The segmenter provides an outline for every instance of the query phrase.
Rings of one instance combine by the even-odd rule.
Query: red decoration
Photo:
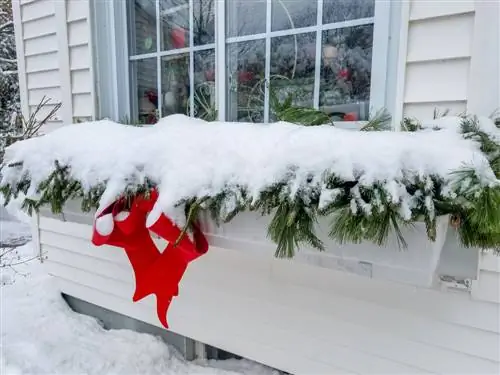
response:
[[[185,37],[186,31],[185,29],[180,27],[175,27],[171,32],[171,38],[172,44],[174,48],[181,48],[185,47],[186,43],[185,42]]]
[[[92,242],[96,246],[107,245],[119,247],[124,249],[134,271],[136,286],[133,301],[135,302],[151,294],[155,294],[157,302],[157,314],[161,323],[168,329],[166,314],[173,297],[178,295],[178,285],[189,263],[208,251],[208,242],[198,226],[194,225],[194,242],[185,234],[176,247],[175,243],[182,231],[166,216],[162,214],[153,222],[147,219],[158,197],[158,193],[154,189],[148,198],[141,196],[136,197],[132,203],[130,211],[125,211],[125,201],[121,199],[115,202],[103,211],[96,219],[94,223]],[[166,248],[161,253],[157,248],[150,235],[150,231],[168,241]]]
[[[338,78],[342,78],[346,80],[348,80],[350,76],[350,72],[349,69],[345,68],[343,69],[341,69],[338,73]]]
[[[254,77],[253,73],[249,71],[241,71],[239,72],[238,73],[238,80],[240,83],[244,83],[252,80]]]
[[[343,117],[343,120],[346,121],[357,121],[358,119],[357,113],[355,112],[348,112],[350,113],[346,113]]]
[[[205,80],[210,82],[214,82],[215,80],[215,71],[213,70],[209,70],[205,71]]]

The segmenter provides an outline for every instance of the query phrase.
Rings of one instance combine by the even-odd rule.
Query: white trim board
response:
[[[472,43],[472,52],[470,64],[469,82],[467,104],[467,112],[483,116],[488,116],[500,108],[500,8],[498,3],[478,0],[474,2],[475,12],[474,33]]]

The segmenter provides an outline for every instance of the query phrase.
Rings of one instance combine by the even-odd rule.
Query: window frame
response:
[[[94,25],[93,30],[96,50],[94,60],[97,82],[97,117],[107,117],[117,120],[132,117],[132,94],[133,80],[130,76],[130,63],[139,59],[157,57],[157,87],[161,88],[161,57],[189,53],[189,76],[192,88],[194,77],[194,69],[193,56],[195,52],[214,49],[215,59],[215,101],[220,121],[226,121],[226,73],[226,49],[229,44],[238,42],[265,39],[266,56],[270,56],[271,38],[312,32],[316,32],[315,65],[315,73],[313,103],[315,108],[319,108],[321,52],[323,37],[323,31],[361,25],[373,24],[373,44],[369,111],[374,111],[385,108],[391,113],[397,113],[400,104],[396,97],[396,73],[394,68],[397,64],[399,44],[399,30],[401,26],[401,6],[400,2],[375,1],[374,17],[323,24],[323,0],[318,0],[317,17],[317,25],[292,29],[271,31],[271,12],[272,0],[266,0],[266,31],[263,33],[232,37],[226,36],[226,0],[219,0],[214,3],[215,21],[215,34],[214,43],[198,46],[193,46],[193,13],[190,11],[190,47],[172,50],[160,51],[159,30],[161,26],[160,19],[159,1],[156,1],[156,14],[157,52],[129,56],[127,2],[114,0],[110,1],[93,0]],[[264,122],[269,121],[269,93],[266,88],[264,100]],[[265,60],[265,77],[268,81],[270,74],[270,59]],[[190,115],[194,110],[194,91],[190,89]],[[352,123],[342,121],[341,127],[352,128]],[[159,92],[158,98],[160,114],[162,97]],[[193,9],[193,0],[189,0],[189,9]],[[99,61],[110,61],[112,64],[100,64]]]

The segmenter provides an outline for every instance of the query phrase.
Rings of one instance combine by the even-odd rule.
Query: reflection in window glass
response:
[[[272,0],[272,31],[298,28],[316,25],[317,21],[317,2],[313,0]]]
[[[266,30],[266,0],[231,0],[226,2],[226,6],[227,36],[230,37],[264,33]]]
[[[323,0],[323,23],[325,24],[370,17],[374,17],[375,0]]]
[[[228,103],[227,108],[228,112],[227,117],[229,121],[263,122],[264,97],[265,59],[265,40],[231,43],[227,47],[227,75]]]
[[[140,123],[152,124],[157,121],[158,109],[157,75],[157,67],[156,58],[150,58],[131,62],[132,81],[135,82],[136,90],[132,98],[137,116]]]
[[[161,50],[169,50],[189,47],[189,4],[188,0],[160,0],[160,17],[161,23],[160,27],[161,31]]]
[[[203,45],[213,43],[215,42],[215,0],[194,0],[193,3],[194,8],[193,13],[193,39],[194,45]]]
[[[271,85],[281,102],[290,94],[293,95],[295,105],[313,107],[314,80],[315,74],[315,33],[308,33],[291,36],[276,37],[271,39],[271,77],[281,76],[287,79],[273,79]]]
[[[161,68],[162,80],[162,116],[165,116],[176,113],[189,114],[188,110],[189,106],[189,86],[190,82],[189,77],[189,54],[178,54],[176,55],[162,57],[162,64]]]
[[[215,53],[214,49],[209,50],[194,52],[194,117],[201,118],[208,121],[212,121],[217,119],[217,111],[215,99]]]
[[[129,45],[130,54],[135,55],[156,52],[156,9],[155,0],[134,0],[133,5],[129,7],[129,16],[133,26],[130,28],[131,32],[131,36],[129,39],[130,47]]]
[[[322,56],[322,65],[320,91],[320,106],[340,119],[364,120],[368,117],[367,109],[369,105],[372,56],[373,32],[373,25],[367,25],[326,31],[323,33]]]

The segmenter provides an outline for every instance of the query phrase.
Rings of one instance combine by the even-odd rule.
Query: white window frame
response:
[[[227,44],[260,39],[265,39],[267,55],[270,51],[272,37],[295,35],[307,32],[316,32],[316,63],[313,101],[315,109],[319,107],[321,50],[323,31],[361,25],[373,24],[374,28],[370,96],[370,111],[386,108],[390,113],[398,113],[398,101],[394,99],[396,95],[396,71],[393,67],[397,64],[399,44],[399,35],[401,8],[400,2],[384,1],[376,1],[374,17],[323,24],[323,0],[318,0],[317,25],[287,30],[271,31],[271,10],[272,0],[267,0],[266,32],[258,34],[233,37],[226,37],[226,0],[215,1],[215,43],[193,47],[192,12],[190,12],[190,47],[174,50],[160,51],[159,45],[160,41],[157,37],[157,52],[139,55],[129,56],[128,45],[127,2],[119,0],[106,1],[98,0],[91,1],[95,21],[93,27],[96,50],[94,60],[97,82],[97,117],[107,117],[118,120],[124,117],[131,118],[131,91],[130,62],[145,58],[155,57],[159,60],[163,57],[189,52],[190,60],[190,80],[194,79],[193,54],[198,51],[215,49],[215,65],[216,69],[215,100],[220,121],[226,120],[226,50]],[[269,121],[269,94],[267,88],[264,100],[264,122]],[[159,2],[156,7],[157,35],[159,35],[160,21]],[[194,104],[194,91],[190,89],[190,111],[193,116]],[[265,77],[268,81],[270,74],[270,59],[266,59]],[[161,115],[162,94],[158,93],[158,107]],[[158,70],[158,87],[161,88],[161,74]],[[190,9],[193,9],[193,0],[189,0]],[[98,63],[101,61],[111,62],[106,64]]]

